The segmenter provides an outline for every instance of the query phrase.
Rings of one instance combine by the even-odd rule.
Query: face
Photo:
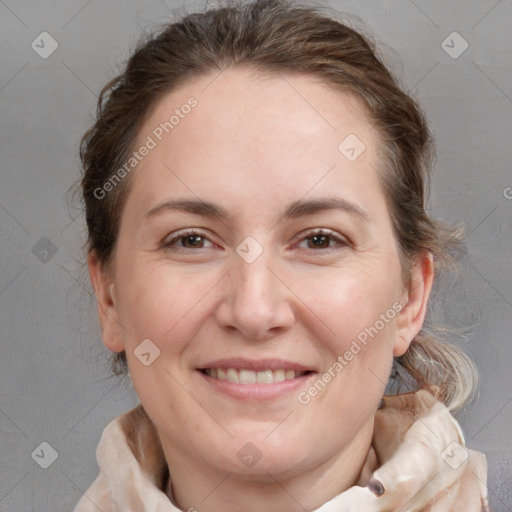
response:
[[[205,466],[248,478],[263,479],[270,474],[287,477],[321,465],[371,436],[373,414],[383,394],[394,355],[403,354],[422,323],[429,286],[428,257],[418,261],[413,272],[414,287],[403,282],[398,249],[379,176],[379,137],[361,105],[354,99],[307,76],[268,77],[249,70],[239,69],[197,79],[166,95],[148,115],[134,147],[154,141],[129,178],[132,182],[123,212],[111,273],[103,273],[92,256],[89,261],[91,276],[101,307],[100,316],[105,343],[113,350],[126,350],[130,374],[141,401],[158,430],[167,454],[180,454]],[[180,120],[166,134],[162,126],[178,108]],[[198,102],[193,108],[182,108],[192,96]],[[262,458],[251,467],[251,455]]]

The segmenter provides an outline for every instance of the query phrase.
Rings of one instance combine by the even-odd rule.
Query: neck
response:
[[[180,451],[176,446],[163,442],[164,451],[170,471],[171,479],[166,493],[176,506],[186,511],[215,512],[227,512],[243,510],[247,512],[283,512],[301,512],[314,510],[347,489],[361,482],[365,475],[374,470],[375,462],[372,458],[371,441],[373,430],[373,415],[365,426],[361,429],[351,443],[322,462],[291,477],[281,478],[273,473],[271,468],[265,468],[257,480],[249,480],[239,476],[205,464]]]

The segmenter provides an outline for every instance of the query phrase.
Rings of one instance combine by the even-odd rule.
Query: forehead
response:
[[[161,135],[169,141],[180,138],[190,122],[203,125],[210,130],[210,137],[216,138],[243,127],[246,133],[249,129],[257,131],[258,139],[267,133],[274,133],[282,127],[288,128],[281,134],[284,138],[287,133],[301,139],[308,138],[312,143],[317,136],[330,134],[335,140],[348,129],[356,130],[362,138],[368,130],[372,131],[372,123],[362,102],[350,93],[323,81],[318,77],[310,74],[265,72],[249,67],[235,67],[190,79],[166,95],[156,103],[146,117],[145,123],[139,133],[139,139],[159,128],[159,124],[169,121],[175,126]],[[189,109],[186,104],[192,97],[197,104],[195,108]],[[190,115],[192,121],[183,122]],[[180,111],[181,107],[186,110],[185,115]]]
[[[151,137],[155,145],[137,167],[134,179],[154,200],[163,192],[162,179],[172,182],[176,192],[200,195],[223,194],[226,199],[240,197],[261,194],[268,202],[272,196],[278,201],[289,193],[291,199],[309,192],[327,190],[345,184],[349,189],[357,186],[362,189],[376,187],[377,149],[378,141],[375,130],[362,104],[352,96],[320,82],[317,77],[294,74],[264,74],[251,68],[237,68],[192,79],[162,98],[149,113],[134,145],[140,147]],[[281,193],[270,196],[269,188]]]

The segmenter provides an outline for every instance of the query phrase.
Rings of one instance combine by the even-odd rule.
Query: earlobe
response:
[[[433,256],[429,251],[425,251],[419,254],[411,270],[411,278],[405,290],[404,294],[403,307],[397,319],[397,338],[395,342],[393,354],[396,357],[403,355],[408,349],[412,341],[422,328],[425,318],[433,282],[434,274]]]
[[[87,258],[90,280],[95,293],[96,300],[98,308],[98,317],[101,328],[104,345],[109,349],[115,352],[121,352],[124,348],[122,333],[122,329],[119,322],[115,294],[115,286],[110,273],[106,271],[94,252],[90,252]]]

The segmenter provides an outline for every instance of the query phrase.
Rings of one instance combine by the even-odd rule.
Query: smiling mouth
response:
[[[260,371],[255,371],[246,369],[224,368],[206,368],[199,371],[214,379],[228,381],[233,383],[246,384],[271,384],[295,379],[311,373],[310,371],[300,371],[280,369],[273,370],[269,369]]]

